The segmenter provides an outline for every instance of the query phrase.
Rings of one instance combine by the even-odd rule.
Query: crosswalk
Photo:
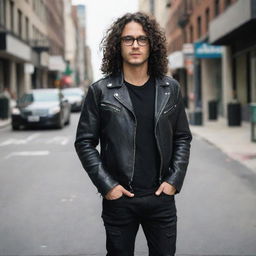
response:
[[[70,137],[66,136],[62,136],[44,137],[39,133],[35,133],[28,136],[29,137],[21,138],[10,138],[0,141],[0,147],[10,146],[11,145],[27,145],[32,143],[35,144],[52,144],[64,146],[68,144],[70,141]]]

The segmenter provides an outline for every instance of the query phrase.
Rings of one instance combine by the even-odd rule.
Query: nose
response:
[[[133,48],[138,48],[139,46],[139,45],[137,41],[137,38],[135,41],[134,39]]]

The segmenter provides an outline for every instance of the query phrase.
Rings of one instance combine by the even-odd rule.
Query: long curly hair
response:
[[[166,38],[164,32],[160,29],[159,25],[156,20],[141,12],[137,12],[135,13],[128,13],[121,17],[117,19],[107,31],[104,37],[101,42],[101,46],[103,50],[103,57],[102,61],[101,70],[105,75],[114,75],[120,73],[122,70],[121,42],[121,35],[124,28],[126,24],[132,21],[136,22],[142,25],[143,29],[149,38],[150,44],[150,53],[148,61],[148,74],[157,77],[161,77],[167,73],[167,68],[168,62],[167,57]]]

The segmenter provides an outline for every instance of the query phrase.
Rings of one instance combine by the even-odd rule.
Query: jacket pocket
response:
[[[121,110],[121,108],[115,105],[110,103],[103,102],[101,103],[100,104],[101,108],[107,110],[115,111],[116,112],[120,112]]]

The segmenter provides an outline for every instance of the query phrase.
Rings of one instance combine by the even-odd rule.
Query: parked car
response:
[[[30,126],[41,126],[39,127],[48,126],[54,126],[58,128],[63,128],[65,124],[70,124],[70,116],[71,106],[67,99],[66,100],[64,96],[59,89],[35,89],[25,94],[17,101],[17,105],[13,108],[12,113],[12,126],[13,130],[18,130],[22,125],[23,127]]]
[[[67,98],[71,105],[71,111],[73,112],[77,111],[81,111],[81,110],[83,103],[85,95],[84,90],[80,88],[66,88],[62,90],[62,91],[65,97]]]

